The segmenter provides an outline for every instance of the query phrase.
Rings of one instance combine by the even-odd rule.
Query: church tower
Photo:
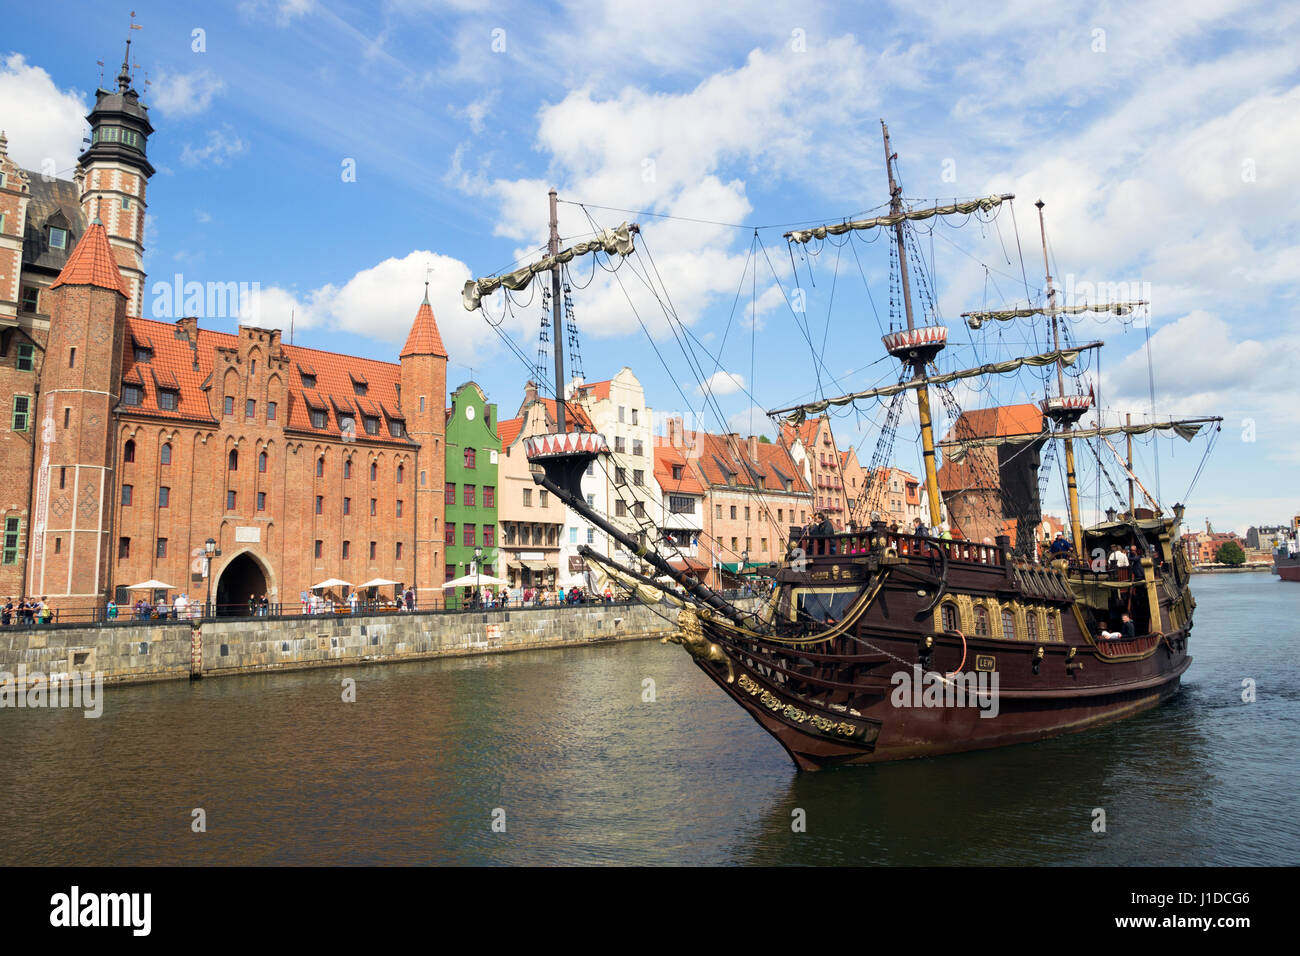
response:
[[[409,437],[420,445],[417,461],[416,512],[416,594],[419,607],[432,607],[443,598],[442,585],[445,580],[444,511],[447,355],[429,302],[427,283],[424,296],[401,354],[401,405],[406,418]]]
[[[28,594],[48,597],[54,607],[84,608],[102,603],[110,587],[116,488],[114,441],[114,412],[121,388],[128,288],[117,266],[104,224],[94,219],[48,292],[51,322],[35,417],[35,490],[33,498]]]
[[[81,205],[87,220],[99,219],[102,223],[127,292],[127,315],[142,317],[146,278],[143,265],[147,183],[155,170],[146,158],[147,138],[153,132],[147,109],[132,86],[130,71],[130,39],[115,90],[97,89],[95,109],[86,117],[91,126],[90,145],[79,158],[76,178],[81,190]]]

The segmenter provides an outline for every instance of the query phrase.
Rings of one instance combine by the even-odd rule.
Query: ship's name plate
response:
[[[235,531],[234,541],[244,543],[260,543],[260,538],[261,528],[256,526],[236,526]]]

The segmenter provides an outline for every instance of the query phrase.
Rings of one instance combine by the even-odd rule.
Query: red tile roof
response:
[[[585,392],[587,397],[596,400],[608,400],[610,395],[610,388],[612,380],[606,380],[597,382],[584,383],[581,389]]]
[[[805,493],[809,490],[798,467],[783,444],[764,442],[757,442],[758,462],[752,462],[748,455],[747,439],[738,439],[739,455],[732,455],[729,436],[698,432],[685,432],[684,442],[691,460],[707,484],[721,486],[731,485],[730,479],[734,474],[736,487],[757,489],[756,474],[765,478],[764,491],[785,491],[785,481],[790,480],[792,492]]]
[[[503,421],[497,421],[497,433],[503,450],[512,445],[522,429],[524,422],[523,416]]]
[[[788,448],[793,445],[796,439],[800,440],[807,449],[812,447],[818,428],[824,416],[820,416],[806,421],[796,426],[788,423],[781,423],[779,441]]]
[[[1002,436],[1039,433],[1043,428],[1043,414],[1037,404],[1019,404],[990,408],[969,410],[963,413],[954,424],[949,437],[953,439]]]
[[[50,287],[52,289],[62,285],[88,285],[100,287],[121,293],[124,297],[128,296],[121,274],[111,251],[103,225],[96,220],[87,229],[68,258],[66,264]]]
[[[1043,429],[1043,413],[1037,404],[1020,404],[965,411],[961,414],[944,440],[954,440],[1040,433]],[[997,446],[970,448],[961,463],[945,460],[937,474],[940,490],[946,492],[958,492],[977,489],[994,490],[1000,488],[999,462]]]
[[[124,414],[215,423],[205,386],[216,390],[215,407],[220,410],[222,403],[221,381],[213,376],[218,349],[238,349],[239,336],[202,329],[197,330],[197,348],[192,348],[180,325],[128,317],[123,353],[123,380],[142,386],[142,405],[123,407]],[[366,435],[353,393],[352,374],[364,375],[368,383],[368,408],[401,420],[398,392],[401,365],[283,344],[279,345],[289,364],[283,374],[288,399],[279,410],[278,421],[284,428],[335,439],[344,437],[338,423],[338,410],[357,418],[355,437],[358,441],[410,445],[409,438],[394,438],[382,414],[378,435]],[[175,410],[158,407],[158,387],[175,383],[179,398]],[[328,412],[326,428],[312,428],[307,406]],[[151,359],[140,362],[135,361],[135,342],[151,344]],[[317,390],[304,389],[300,375],[304,369],[317,376]],[[240,421],[244,410],[236,409]]]
[[[584,409],[569,399],[565,404],[566,429],[570,431],[577,429],[595,431],[594,425]],[[544,405],[548,423],[553,426],[557,419],[556,414],[556,404],[554,399],[539,399]]]
[[[662,436],[654,436],[654,474],[663,492],[698,495],[703,495],[706,491],[687,461],[681,449],[674,447]],[[674,465],[680,468],[680,478],[673,478]]]
[[[399,356],[430,355],[446,358],[447,354],[444,346],[428,299],[426,289],[426,296],[419,308],[405,344]]]

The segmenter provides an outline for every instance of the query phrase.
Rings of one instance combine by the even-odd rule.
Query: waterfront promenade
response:
[[[677,609],[667,604],[651,606],[632,601],[563,606],[528,606],[494,610],[387,612],[375,613],[201,618],[196,620],[130,620],[93,624],[54,624],[0,630],[0,673],[36,675],[101,674],[105,683],[132,683],[272,671],[507,652],[659,637],[672,633]]]

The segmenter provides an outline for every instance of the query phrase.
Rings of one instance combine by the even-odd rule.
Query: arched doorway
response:
[[[268,594],[267,580],[261,564],[250,552],[244,552],[229,562],[222,571],[217,584],[215,598],[217,614],[223,616],[247,616],[249,612],[248,600],[251,594],[260,600],[262,596]]]

